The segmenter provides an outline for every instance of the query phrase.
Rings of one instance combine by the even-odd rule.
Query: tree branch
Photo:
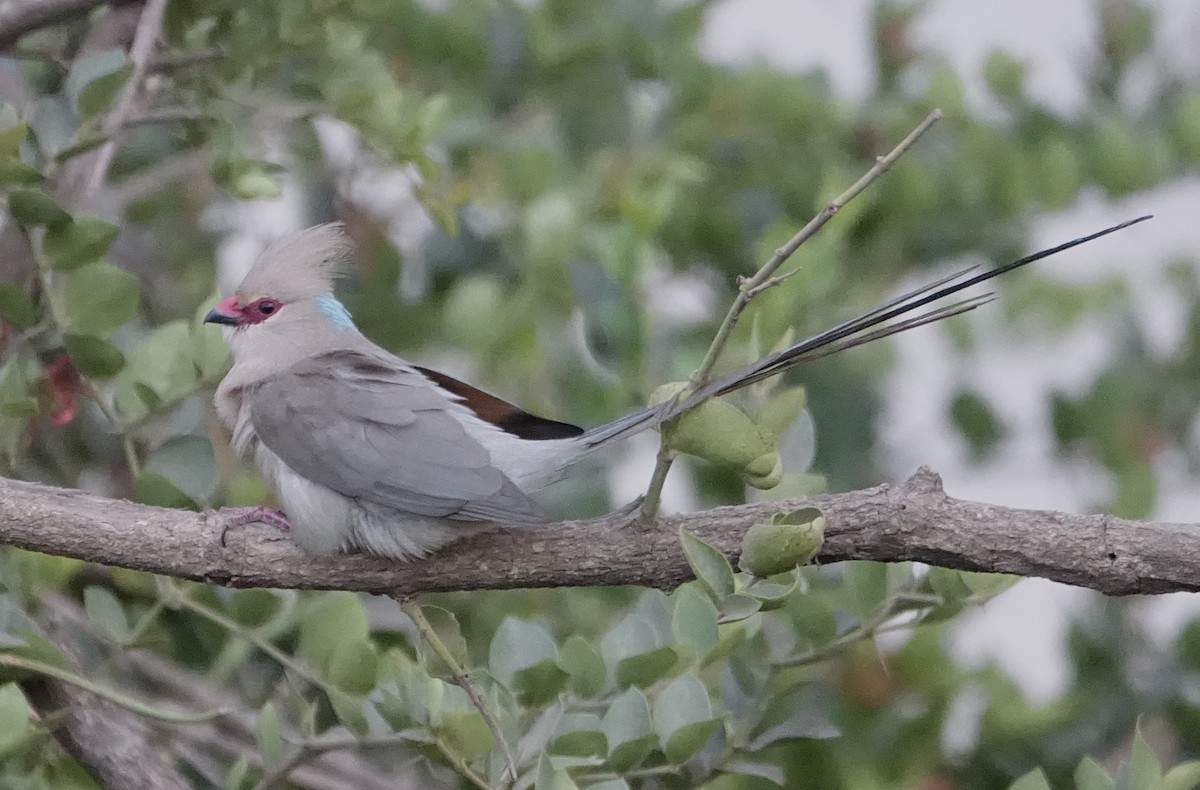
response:
[[[33,707],[45,718],[61,717],[51,731],[64,749],[80,762],[100,786],[109,790],[185,790],[191,786],[181,774],[160,754],[152,740],[146,720],[115,704],[55,678],[40,676],[22,682],[22,687]],[[72,662],[80,663],[80,651],[72,638],[66,621],[51,614],[44,616],[47,635]]]
[[[0,52],[16,43],[25,34],[75,18],[85,15],[98,6],[105,4],[109,0],[9,0],[0,3]]]
[[[1043,577],[1116,595],[1200,590],[1200,525],[1128,521],[1105,515],[1077,516],[1057,512],[1021,510],[946,497],[937,474],[924,468],[902,485],[884,485],[859,491],[721,508],[683,516],[662,516],[650,528],[629,527],[630,516],[616,515],[585,522],[565,522],[534,529],[500,530],[463,541],[424,561],[406,564],[362,555],[307,557],[285,537],[251,527],[233,534],[226,549],[219,546],[218,527],[197,514],[108,499],[84,492],[0,479],[0,542],[27,549],[228,586],[357,590],[395,595],[471,589],[603,585],[640,585],[669,588],[691,577],[675,534],[680,523],[733,558],[747,529],[775,513],[805,507],[820,507],[827,519],[825,543],[817,559],[823,563],[855,559],[893,562],[915,560],[952,568]]]

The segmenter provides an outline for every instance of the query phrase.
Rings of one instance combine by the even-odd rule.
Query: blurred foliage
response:
[[[199,322],[213,299],[217,240],[230,230],[264,241],[256,201],[288,197],[297,224],[344,218],[360,257],[341,294],[366,335],[410,357],[447,357],[478,381],[538,411],[596,425],[692,371],[703,356],[719,314],[668,316],[673,289],[706,292],[700,302],[727,303],[735,285],[937,105],[947,118],[878,185],[849,206],[793,259],[799,273],[755,302],[726,356],[729,365],[874,302],[913,269],[973,254],[1004,261],[1022,252],[1030,215],[1071,207],[1083,191],[1125,196],[1200,167],[1200,89],[1149,64],[1157,19],[1134,1],[1102,0],[1084,110],[1065,114],[1027,97],[1025,64],[1000,51],[983,62],[984,106],[967,97],[963,77],[909,36],[922,5],[879,1],[872,21],[877,91],[858,106],[834,97],[825,74],[714,66],[695,45],[711,2],[312,0],[284,3],[172,0],[140,110],[124,127],[106,188],[91,194],[71,177],[90,167],[115,102],[134,71],[123,50],[90,43],[111,12],[26,35],[6,65],[26,91],[0,109],[0,187],[6,199],[0,266],[0,461],[9,474],[178,508],[261,503],[269,496],[252,471],[232,458],[206,404],[229,359],[220,334]],[[999,668],[963,669],[944,642],[958,612],[1003,590],[1011,580],[905,565],[792,570],[764,580],[739,572],[703,542],[684,540],[698,578],[675,591],[573,590],[430,596],[419,611],[480,686],[517,758],[521,788],[794,788],[1195,787],[1194,762],[1164,772],[1149,743],[1170,762],[1200,758],[1200,625],[1191,624],[1168,651],[1148,646],[1127,603],[1111,602],[1070,636],[1075,679],[1062,699],[1035,706]],[[136,647],[239,698],[256,724],[244,755],[189,768],[196,787],[250,787],[290,761],[339,743],[417,786],[501,785],[503,754],[477,710],[392,604],[338,594],[223,590],[8,550],[0,558],[0,786],[32,789],[94,786],[32,716],[19,685],[33,671],[79,672],[121,698],[155,699],[155,685],[123,658]],[[1158,493],[1154,462],[1170,449],[1194,466],[1200,288],[1190,260],[1170,274],[1191,315],[1182,353],[1166,360],[1147,353],[1118,283],[1068,289],[1027,274],[1011,302],[1051,331],[1071,329],[1098,315],[1129,326],[1125,350],[1083,390],[1053,396],[1056,447],[1101,465],[1115,481],[1104,510],[1133,518],[1152,512]],[[869,459],[886,348],[869,348],[805,371],[806,398],[820,434],[815,467],[838,489],[879,479]],[[1009,433],[986,391],[966,381],[944,409],[979,460],[993,456]],[[55,590],[78,602],[91,632],[86,668],[76,668],[37,632],[38,603]],[[802,517],[762,527],[750,566],[771,573],[781,545],[802,561],[812,546],[791,543]],[[744,498],[743,479],[708,465],[692,469],[703,502]],[[574,513],[611,506],[598,475],[566,487]],[[802,390],[750,394],[764,425]],[[776,493],[801,493],[823,483],[787,467]],[[882,630],[905,630],[886,650],[870,641]],[[390,200],[399,176],[415,200]],[[401,230],[431,226],[416,246]],[[969,327],[954,326],[958,346],[970,347]]]

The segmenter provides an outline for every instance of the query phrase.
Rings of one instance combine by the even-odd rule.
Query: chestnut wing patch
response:
[[[532,440],[564,439],[580,435],[585,431],[578,426],[535,416],[510,403],[470,385],[436,371],[414,365],[416,370],[438,386],[456,396],[481,419],[494,425],[506,432],[523,439]]]

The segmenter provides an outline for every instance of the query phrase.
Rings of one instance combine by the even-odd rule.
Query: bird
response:
[[[970,267],[907,292],[857,316],[663,402],[644,407],[590,430],[537,416],[469,384],[399,358],[366,338],[332,291],[352,251],[340,224],[323,224],[280,238],[263,251],[232,295],[215,305],[203,321],[222,326],[234,363],[217,388],[213,403],[238,455],[253,461],[281,507],[222,508],[221,543],[230,528],[258,521],[288,532],[303,551],[318,555],[352,550],[412,562],[462,537],[493,526],[521,529],[551,520],[531,495],[596,451],[642,431],[658,428],[705,402],[782,373],[798,365],[973,310],[994,297],[990,294],[947,300],[965,289],[1150,218],[1145,215],[982,272]]]

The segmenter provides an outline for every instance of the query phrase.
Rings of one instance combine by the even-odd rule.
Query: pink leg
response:
[[[222,508],[215,513],[221,524],[220,543],[222,547],[226,546],[226,537],[229,530],[256,522],[263,523],[276,528],[282,532],[289,533],[292,529],[290,522],[285,514],[276,509],[262,506],[252,507],[228,507]]]

